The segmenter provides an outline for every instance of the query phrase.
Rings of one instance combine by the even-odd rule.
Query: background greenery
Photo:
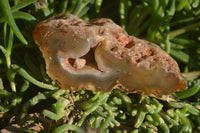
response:
[[[0,113],[0,129],[3,129],[9,125],[16,124],[20,126],[19,130],[25,132],[36,132],[30,127],[38,126],[40,132],[63,132],[69,130],[83,133],[92,131],[99,132],[130,132],[134,133],[147,132],[153,133],[160,132],[178,132],[182,133],[189,132],[200,132],[200,20],[200,0],[38,0],[0,0]],[[57,13],[70,13],[86,20],[93,18],[110,18],[125,29],[129,34],[156,43],[174,58],[179,64],[182,74],[188,82],[188,90],[172,94],[168,99],[159,99],[137,94],[130,94],[117,90],[107,93],[94,93],[90,91],[71,92],[68,90],[59,89],[56,85],[46,74],[44,61],[38,48],[32,38],[32,31],[37,23]]]

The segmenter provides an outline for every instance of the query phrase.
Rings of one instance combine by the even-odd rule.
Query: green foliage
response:
[[[65,112],[65,109],[66,107],[69,103],[70,102],[66,99],[62,97],[59,96],[65,93],[65,90],[59,90],[53,94],[52,97],[53,97],[58,101],[54,104],[52,104],[52,107],[55,112],[55,113],[52,112],[48,110],[44,110],[43,113],[43,114],[53,120],[58,120],[62,118]]]
[[[44,132],[64,132],[69,130],[76,132],[88,132],[94,130],[97,132],[130,132],[134,133],[149,132],[189,132],[196,132],[200,131],[200,52],[200,24],[199,20],[200,14],[200,0],[143,0],[139,1],[127,0],[48,0],[41,1],[35,0],[0,0],[0,97],[0,111],[3,115],[0,121],[0,128],[4,128],[8,125],[10,120],[24,127],[29,126],[38,120],[45,125]],[[71,92],[67,90],[60,89],[46,74],[45,69],[45,64],[39,51],[32,38],[32,31],[37,23],[57,13],[71,13],[86,20],[99,17],[108,17],[120,25],[130,34],[156,43],[168,53],[176,59],[180,67],[182,74],[188,82],[188,90],[181,92],[177,92],[164,99],[158,99],[137,94],[129,94],[117,90],[107,93],[94,93],[89,91]],[[43,117],[42,121],[38,116],[36,120],[29,117],[32,113],[39,113]],[[8,114],[15,117],[16,121],[5,118]],[[20,128],[25,132],[35,132],[31,130]],[[3,120],[7,119],[7,123]]]

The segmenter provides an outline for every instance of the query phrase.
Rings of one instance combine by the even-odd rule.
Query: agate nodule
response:
[[[114,86],[119,85],[121,90],[128,92],[138,93],[148,95],[152,95],[159,97],[170,94],[176,91],[184,91],[187,87],[186,83],[182,77],[181,77],[179,68],[175,60],[173,59],[158,46],[150,42],[136,38],[137,37],[130,36],[119,26],[109,19],[96,19],[88,21],[84,21],[70,14],[59,14],[39,23],[35,28],[33,36],[42,53],[46,63],[47,72],[50,77],[57,82],[60,87],[76,91],[83,89],[95,91],[107,92],[112,90]]]

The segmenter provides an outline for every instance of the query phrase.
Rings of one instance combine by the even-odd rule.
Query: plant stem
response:
[[[182,73],[182,75],[186,78],[195,78],[199,76],[200,76],[200,71],[193,71],[195,72]]]
[[[44,83],[37,80],[30,75],[22,68],[15,64],[11,65],[12,69],[19,73],[21,76],[30,82],[34,84],[39,87],[49,90],[54,90],[59,89],[57,87],[47,84]]]
[[[181,28],[170,32],[169,35],[171,37],[175,37],[179,35],[192,30],[198,27],[200,27],[200,22],[197,22],[197,23],[187,26]]]
[[[148,16],[150,13],[150,8],[146,7],[148,8],[144,9],[144,10],[136,22],[131,30],[132,30],[132,33],[134,33],[139,29],[141,28],[137,28],[141,26],[142,22],[144,22],[144,21]]]

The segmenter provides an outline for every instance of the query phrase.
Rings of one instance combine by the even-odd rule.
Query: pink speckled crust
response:
[[[59,14],[39,23],[35,28],[33,35],[35,41],[39,46],[45,60],[47,72],[50,77],[57,82],[60,87],[76,91],[83,89],[105,92],[111,91],[116,86],[121,86],[117,88],[128,92],[137,93],[159,97],[170,94],[176,91],[184,91],[187,87],[186,83],[180,74],[179,68],[175,60],[174,60],[158,46],[150,42],[142,40],[132,36],[129,36],[124,30],[109,19],[96,19],[88,21],[84,21],[70,14]]]

